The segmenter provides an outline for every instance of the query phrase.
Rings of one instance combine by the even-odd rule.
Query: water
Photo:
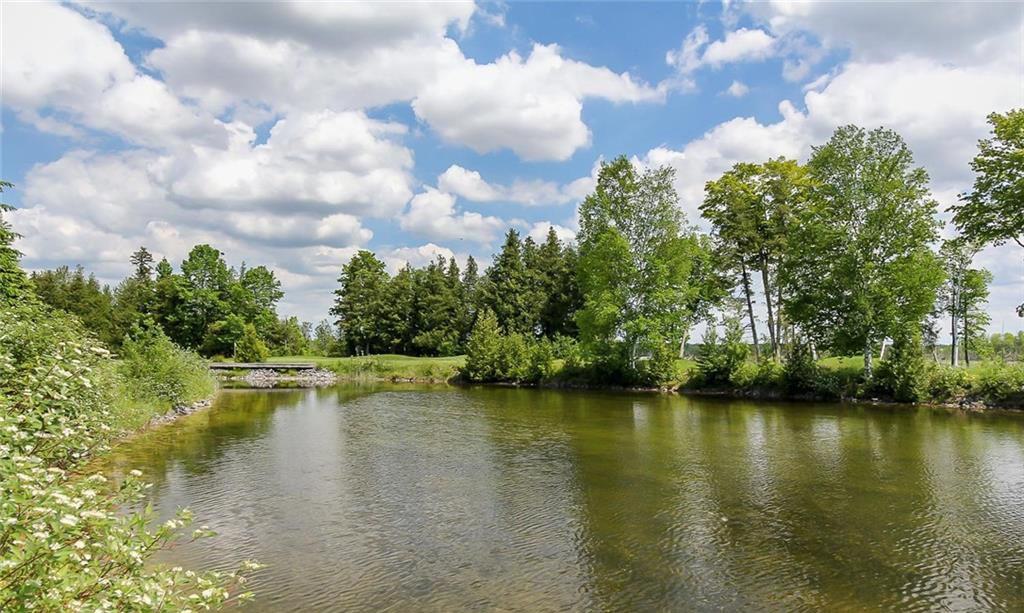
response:
[[[164,516],[185,505],[220,536],[166,552],[161,560],[206,568],[230,568],[248,556],[270,565],[249,584],[258,597],[248,608],[256,611],[651,610],[1024,610],[1024,415],[982,415],[926,410],[699,400],[674,396],[481,388],[341,386],[317,390],[223,391],[213,409],[131,441],[112,459],[120,468],[140,467],[155,484],[151,500]]]

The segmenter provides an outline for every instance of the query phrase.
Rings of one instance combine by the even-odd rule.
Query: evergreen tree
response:
[[[331,314],[337,317],[337,323],[343,342],[348,353],[356,355],[378,353],[389,347],[382,333],[382,314],[385,309],[386,290],[389,280],[384,264],[371,251],[361,250],[344,267],[339,279],[340,287],[335,291],[336,299]]]
[[[532,335],[533,313],[530,308],[529,285],[527,273],[523,259],[522,244],[516,229],[509,229],[502,247],[493,264],[486,273],[486,282],[481,289],[481,303],[493,312],[501,329],[508,333],[518,332]]]
[[[30,299],[32,292],[29,280],[20,267],[20,253],[13,246],[13,242],[19,237],[4,218],[4,213],[14,209],[8,205],[0,203],[0,302],[15,302]],[[14,185],[6,181],[0,180],[0,193]]]

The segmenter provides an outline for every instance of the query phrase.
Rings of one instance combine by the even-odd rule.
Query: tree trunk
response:
[[[885,339],[883,339],[880,352],[879,361],[884,360],[887,344]]]
[[[870,379],[873,374],[873,366],[872,359],[873,361],[872,349],[870,340],[865,342],[863,354],[864,364],[864,375],[866,379]]]
[[[966,367],[970,368],[969,345],[969,337],[967,313],[965,308],[963,315],[963,324],[964,328],[962,338],[962,342],[964,353],[964,359]]]
[[[783,337],[783,324],[782,301],[782,294],[781,287],[777,286],[777,299],[775,303],[776,338],[779,345],[779,351],[780,357],[782,352],[782,348],[785,343]]]
[[[951,318],[951,367],[958,367],[958,359],[957,324],[956,310],[954,306],[954,312]]]
[[[779,356],[776,335],[775,321],[773,309],[771,288],[769,280],[768,265],[766,256],[762,253],[761,258],[761,270],[762,280],[766,302],[769,333],[772,351],[773,359],[778,360]]]
[[[748,274],[745,263],[741,259],[741,269],[743,285],[747,306],[748,313],[753,339],[753,343],[755,359],[759,359],[759,344],[754,314],[752,306],[751,293]]]
[[[688,339],[688,331],[682,335],[680,344],[679,353],[679,358],[681,359],[685,358],[685,353],[686,343]]]

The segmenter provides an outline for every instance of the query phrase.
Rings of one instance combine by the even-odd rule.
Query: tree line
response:
[[[240,356],[245,359],[262,360],[268,356],[267,344],[298,352],[304,350],[306,336],[296,318],[278,319],[275,306],[283,296],[279,281],[271,270],[264,266],[231,268],[227,265],[220,251],[206,244],[194,246],[176,271],[166,258],[156,263],[151,253],[143,246],[129,257],[133,272],[113,288],[102,286],[93,275],[87,275],[81,267],[72,270],[66,267],[32,273],[30,279],[35,294],[46,304],[73,313],[109,347],[119,349],[133,329],[157,326],[177,345],[208,355]]]
[[[34,272],[30,280],[41,300],[78,315],[107,345],[116,349],[134,325],[157,325],[177,344],[206,354],[260,359],[269,351],[280,354],[360,355],[386,353],[432,356],[458,355],[469,351],[475,326],[496,338],[476,344],[497,354],[548,355],[588,370],[603,380],[628,383],[666,381],[698,322],[710,322],[703,344],[714,344],[724,323],[750,336],[753,356],[777,361],[804,344],[813,356],[861,354],[868,378],[887,346],[909,346],[955,365],[979,355],[1018,359],[1022,352],[1019,341],[986,336],[990,273],[972,264],[981,247],[1012,241],[1024,247],[1024,109],[989,115],[992,130],[972,162],[976,183],[951,208],[958,235],[941,241],[938,205],[928,190],[928,176],[901,137],[891,130],[842,126],[802,164],[783,158],[737,164],[707,185],[700,211],[711,232],[701,233],[684,218],[669,168],[640,169],[622,156],[602,165],[594,190],[579,206],[580,227],[575,242],[565,242],[551,229],[541,243],[510,229],[486,271],[470,256],[463,266],[441,255],[423,267],[406,266],[393,275],[373,252],[361,251],[342,267],[330,320],[315,325],[277,316],[281,284],[268,267],[228,267],[219,251],[208,245],[195,246],[176,271],[166,259],[157,263],[144,247],[131,255],[132,274],[110,289],[80,268]],[[482,368],[493,379],[510,378],[500,373],[530,368]],[[950,332],[948,348],[938,334],[942,326]]]
[[[990,115],[993,137],[982,141],[972,167],[978,176],[974,186],[951,209],[960,235],[941,241],[938,204],[929,192],[929,177],[898,133],[885,128],[839,127],[827,142],[814,148],[806,164],[782,158],[738,164],[707,185],[700,211],[712,228],[708,236],[697,231],[682,216],[670,168],[639,169],[623,156],[601,166],[594,192],[579,205],[580,229],[575,244],[562,245],[552,230],[540,246],[510,230],[492,265],[480,276],[472,258],[463,274],[456,263],[441,257],[423,269],[406,268],[391,278],[373,253],[362,251],[343,269],[334,310],[342,340],[349,353],[398,352],[425,355],[452,355],[473,347],[474,327],[491,341],[475,343],[488,355],[505,356],[521,345],[555,343],[548,353],[585,365],[609,382],[649,383],[667,380],[696,322],[710,322],[704,344],[715,344],[720,323],[750,332],[755,356],[778,360],[801,344],[812,354],[862,355],[865,377],[870,378],[888,344],[895,355],[939,352],[939,321],[948,322],[952,365],[975,354],[1019,355],[1002,340],[986,338],[989,272],[973,266],[974,257],[984,245],[1012,241],[1024,246],[1024,168],[1024,110]],[[503,379],[502,368],[476,362],[470,350],[470,370],[489,373],[481,378]],[[767,318],[763,325],[756,314],[758,302]],[[501,337],[517,337],[502,350]]]

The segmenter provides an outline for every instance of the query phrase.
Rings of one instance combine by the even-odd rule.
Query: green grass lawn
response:
[[[332,370],[342,376],[370,378],[389,378],[420,379],[440,381],[446,380],[456,375],[465,362],[465,356],[437,357],[416,357],[393,354],[381,354],[372,356],[350,357],[293,356],[279,356],[270,358],[269,362],[313,362],[322,368]]]

